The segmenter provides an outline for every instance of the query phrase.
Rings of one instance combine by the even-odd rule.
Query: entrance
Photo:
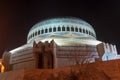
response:
[[[42,54],[39,54],[38,59],[38,68],[42,69],[43,67],[43,58]]]
[[[48,69],[52,69],[53,67],[53,57],[52,53],[41,53],[40,55],[39,53],[38,62],[38,68],[42,69],[46,69],[44,68]]]

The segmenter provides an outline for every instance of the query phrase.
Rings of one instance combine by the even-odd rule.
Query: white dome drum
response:
[[[27,43],[33,43],[34,41],[38,42],[39,41],[48,41],[52,39],[57,40],[58,40],[58,39],[63,41],[67,39],[67,42],[72,41],[74,40],[72,39],[82,39],[86,38],[89,39],[96,40],[96,35],[94,30],[92,26],[86,22],[80,19],[71,17],[66,17],[68,18],[55,18],[49,19],[39,22],[33,26],[30,30],[28,34],[27,41]]]

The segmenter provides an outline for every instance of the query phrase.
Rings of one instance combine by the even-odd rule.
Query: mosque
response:
[[[91,25],[85,21],[84,20],[73,17],[64,17],[62,18],[53,18],[41,21],[34,25],[30,30],[27,37],[27,43],[19,47],[7,52],[4,52],[3,56],[2,56],[4,67],[5,65],[5,71],[17,70],[26,69],[36,69],[34,68],[40,69],[57,68],[65,66],[69,66],[71,65],[85,63],[99,61],[97,60],[103,61],[107,60],[118,59],[119,57],[119,55],[117,53],[116,45],[114,45],[100,41],[96,39],[96,35],[95,31]]]

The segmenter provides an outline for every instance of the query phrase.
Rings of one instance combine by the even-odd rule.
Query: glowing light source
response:
[[[1,73],[3,73],[5,69],[4,65],[0,62],[1,69]]]

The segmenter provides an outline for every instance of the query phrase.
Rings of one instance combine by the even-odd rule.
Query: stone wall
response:
[[[3,73],[0,73],[0,80],[23,80],[24,76],[24,70],[19,70],[21,71],[17,70],[19,71],[11,71]]]
[[[30,60],[32,61],[28,61],[19,63],[13,65],[13,69],[15,70],[19,70],[30,69],[35,69],[35,61],[34,60]]]
[[[120,60],[111,60],[107,61],[99,61],[94,63],[88,64],[80,65],[69,67],[65,67],[54,69],[35,69],[21,70],[11,71],[3,73],[0,74],[0,80],[71,80],[70,78],[75,76],[80,80],[120,80]],[[71,71],[72,68],[73,72],[71,72]],[[76,71],[77,73],[74,72]],[[72,73],[73,74],[69,74],[71,73]]]

